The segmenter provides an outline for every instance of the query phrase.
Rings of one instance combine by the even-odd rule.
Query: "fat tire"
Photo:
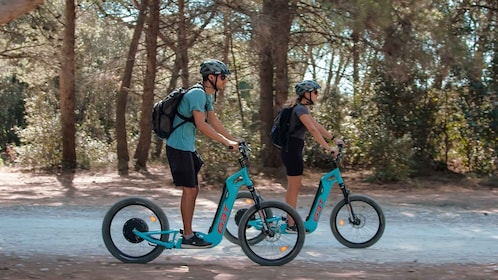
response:
[[[136,205],[146,207],[156,215],[161,225],[161,230],[164,231],[169,230],[169,222],[163,210],[150,200],[140,197],[130,197],[121,200],[116,203],[109,209],[104,218],[102,226],[102,235],[105,246],[115,258],[125,263],[147,263],[157,258],[163,251],[165,247],[157,245],[148,253],[142,256],[131,256],[121,251],[112,240],[111,233],[111,225],[113,219],[119,211],[128,206]],[[169,235],[162,234],[160,238],[161,241],[168,241]]]

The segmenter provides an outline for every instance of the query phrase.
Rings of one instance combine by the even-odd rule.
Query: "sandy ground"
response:
[[[310,262],[298,259],[282,267],[263,267],[255,264],[246,259],[235,259],[205,256],[204,258],[196,258],[169,256],[165,253],[149,264],[134,265],[121,263],[109,255],[75,255],[70,251],[61,253],[53,251],[29,253],[6,251],[1,242],[9,242],[8,236],[0,236],[0,279],[184,279],[370,279],[498,279],[498,251],[495,259],[489,259],[489,262],[448,262],[420,263],[416,261],[380,262],[369,260]],[[79,172],[69,175],[31,174],[7,168],[0,168],[0,208],[43,206],[62,207],[97,206],[108,205],[113,201],[131,194],[155,198],[170,196],[177,191],[173,188],[166,172],[162,167],[150,168],[150,174],[134,173],[127,177],[120,177],[114,172]],[[344,178],[350,187],[356,192],[367,193],[390,205],[405,205],[411,203],[434,207],[446,207],[450,205],[482,212],[486,215],[498,215],[498,189],[491,184],[483,184],[476,180],[438,176],[423,180],[417,180],[399,185],[379,185],[363,182],[361,174],[346,172]],[[259,176],[255,174],[254,178],[259,191],[268,196],[282,196],[285,191],[280,182]],[[303,195],[313,193],[315,183],[320,174],[308,174],[304,183]],[[203,186],[203,194],[209,197],[219,195],[218,186]],[[0,216],[0,232],[2,232],[2,221],[4,217]]]

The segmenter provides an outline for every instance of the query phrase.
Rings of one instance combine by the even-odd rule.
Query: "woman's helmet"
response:
[[[319,84],[312,80],[305,80],[296,84],[295,89],[297,95],[302,96],[307,92],[309,92],[320,89],[321,88]]]
[[[226,65],[222,62],[218,60],[211,59],[203,62],[200,66],[200,74],[204,77],[210,74],[218,75],[221,74],[229,75],[230,71]]]

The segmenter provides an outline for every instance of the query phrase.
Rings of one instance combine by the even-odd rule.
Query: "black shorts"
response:
[[[198,174],[203,164],[203,162],[200,156],[197,152],[185,151],[180,150],[172,148],[173,147],[166,146],[166,152],[171,172],[175,186],[179,186],[192,188],[199,185],[198,178]]]
[[[304,144],[304,140],[298,138],[290,137],[288,142],[287,147],[283,147],[281,150],[281,158],[285,166],[286,170],[287,176],[298,176],[303,175],[304,168],[303,153]]]

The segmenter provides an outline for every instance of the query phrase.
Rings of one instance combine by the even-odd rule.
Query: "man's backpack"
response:
[[[152,112],[152,126],[153,130],[157,136],[163,139],[168,139],[175,129],[179,127],[187,122],[192,122],[194,121],[193,117],[188,118],[178,113],[178,107],[183,97],[190,89],[195,88],[202,88],[202,84],[197,84],[187,89],[181,88],[175,89],[160,101],[154,104]],[[173,122],[176,115],[178,115],[183,121],[177,125],[173,127]]]
[[[280,149],[285,146],[286,146],[290,136],[291,131],[290,126],[290,121],[293,110],[295,106],[291,106],[293,107],[288,107],[284,108],[279,112],[275,118],[271,131],[271,138],[272,144],[276,147]]]

